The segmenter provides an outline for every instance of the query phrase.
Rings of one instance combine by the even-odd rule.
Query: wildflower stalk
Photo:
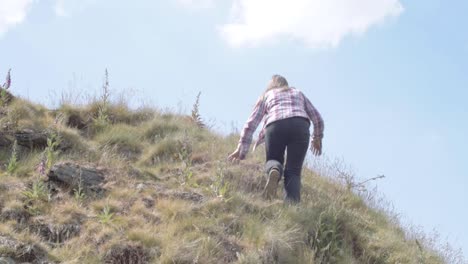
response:
[[[198,127],[203,128],[205,127],[205,125],[199,111],[200,99],[201,92],[199,92],[196,98],[196,100],[192,108],[191,119],[196,123]]]
[[[11,74],[11,69],[8,70],[5,83],[1,86],[0,87],[0,100],[1,106],[5,106],[7,104],[8,100],[8,95],[7,90],[10,88],[11,84],[11,77],[10,72]]]
[[[12,152],[12,153],[9,160],[7,167],[7,171],[9,174],[13,174],[16,170],[18,168],[17,151],[17,141],[15,140],[13,145]]]

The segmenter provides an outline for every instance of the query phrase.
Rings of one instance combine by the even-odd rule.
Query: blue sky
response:
[[[290,83],[305,92],[324,117],[326,126],[324,148],[326,156],[343,158],[363,179],[385,174],[386,178],[378,182],[379,189],[405,218],[429,232],[435,228],[454,245],[468,252],[468,212],[465,208],[468,201],[468,167],[466,150],[468,146],[468,103],[468,31],[464,29],[468,22],[468,1],[404,0],[292,0],[288,1],[244,0],[211,1],[207,0],[116,1],[104,0],[0,0],[0,76],[12,67],[13,93],[54,107],[63,93],[94,94],[100,89],[105,68],[109,69],[112,90],[133,95],[134,104],[151,103],[162,108],[189,109],[198,91],[202,91],[201,112],[221,133],[230,132],[233,125],[240,129],[271,75],[279,73],[287,77]]]

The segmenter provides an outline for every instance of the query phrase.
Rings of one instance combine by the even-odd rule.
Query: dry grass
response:
[[[54,112],[22,100],[15,100],[0,119],[0,123],[24,128],[33,126],[37,129],[52,130],[70,147],[57,153],[57,161],[70,160],[83,164],[90,164],[106,168],[105,196],[78,196],[71,192],[55,191],[46,185],[49,198],[28,204],[22,192],[29,189],[34,182],[42,181],[35,169],[44,154],[42,150],[25,150],[18,154],[18,169],[12,174],[6,173],[5,160],[9,159],[12,150],[1,149],[0,156],[3,161],[0,177],[0,215],[4,221],[0,222],[0,234],[10,235],[19,240],[37,244],[46,249],[50,260],[67,263],[101,263],[125,258],[154,263],[347,263],[463,263],[462,258],[449,249],[441,249],[424,236],[404,229],[380,203],[350,189],[336,177],[319,170],[304,169],[302,203],[298,206],[285,206],[281,200],[265,201],[259,196],[264,183],[262,148],[250,155],[247,160],[239,164],[226,163],[226,156],[236,146],[238,135],[224,137],[198,126],[191,118],[149,109],[132,110],[122,101],[107,105],[107,119],[97,126],[94,121],[99,115],[99,100],[83,106],[64,105]],[[53,245],[27,227],[38,221],[55,227],[75,223],[79,225],[79,234]],[[74,114],[87,124],[82,128],[69,128],[67,119]],[[15,214],[30,214],[20,221],[12,216]],[[37,206],[28,212],[32,205]]]

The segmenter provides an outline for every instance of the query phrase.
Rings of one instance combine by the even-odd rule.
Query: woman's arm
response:
[[[314,129],[313,136],[314,139],[322,139],[323,137],[324,127],[324,123],[322,118],[320,114],[312,104],[308,98],[303,94],[303,96],[305,104],[305,108],[306,112],[313,124]]]
[[[231,154],[230,159],[244,159],[249,149],[252,139],[254,133],[258,126],[262,120],[265,114],[266,110],[264,97],[262,96],[257,102],[251,114],[243,128],[240,138],[238,146],[235,152]]]
[[[322,141],[324,129],[324,123],[322,118],[320,114],[312,104],[308,98],[303,94],[303,96],[305,104],[305,109],[307,113],[307,114],[312,122],[314,127],[314,131],[313,133],[311,150],[314,155],[318,156],[322,154]]]

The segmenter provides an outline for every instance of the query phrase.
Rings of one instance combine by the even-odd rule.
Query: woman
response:
[[[289,86],[287,80],[279,75],[274,75],[268,85],[267,89],[257,102],[251,115],[243,128],[237,149],[227,158],[231,161],[237,161],[245,158],[252,140],[253,135],[260,122],[264,118],[264,126],[255,145],[254,149],[261,143],[266,142],[266,171],[268,178],[264,192],[265,198],[270,199],[275,196],[278,184],[284,171],[285,202],[296,203],[300,202],[301,175],[302,167],[309,143],[309,133],[310,121],[312,121],[314,129],[311,149],[313,154],[317,156],[322,154],[322,143],[324,124],[321,116],[308,99],[301,91]],[[284,156],[287,149],[286,163],[283,171]]]

